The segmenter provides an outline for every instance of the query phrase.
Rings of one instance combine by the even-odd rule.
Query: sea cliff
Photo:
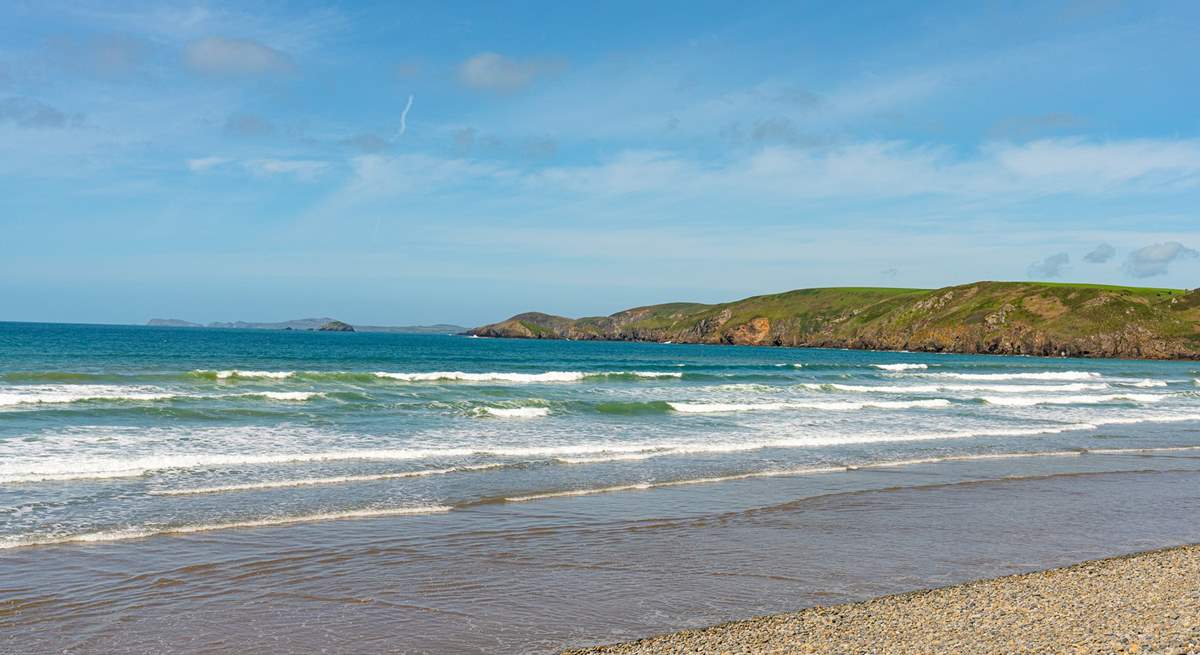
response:
[[[933,290],[853,287],[809,289],[759,296],[721,304],[673,303],[627,309],[609,316],[574,319],[535,312],[520,314],[503,321],[469,330],[468,334],[484,337],[637,341],[921,351],[990,354],[1163,359],[1200,359],[1200,289],[1190,290],[1027,282],[979,282]]]

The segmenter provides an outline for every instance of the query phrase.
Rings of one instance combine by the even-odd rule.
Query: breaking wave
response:
[[[1081,371],[1046,371],[1042,372],[1014,373],[953,373],[945,372],[917,374],[926,377],[932,377],[953,379],[986,381],[991,380],[1054,380],[1077,381],[1094,380],[1102,377],[1100,373]]]
[[[771,411],[801,409],[840,411],[850,411],[870,408],[887,409],[939,408],[950,406],[950,401],[943,399],[933,399],[929,400],[897,401],[831,402],[786,402],[764,403],[710,403],[670,402],[666,403],[674,410],[683,413],[713,413],[747,411]]]
[[[1003,397],[987,396],[980,398],[991,405],[1010,406],[1061,405],[1092,404],[1119,402],[1153,403],[1163,400],[1166,396],[1150,394],[1109,394],[1109,395],[1042,397],[1031,397],[1015,396]]]
[[[978,384],[932,384],[910,385],[857,385],[834,383],[805,383],[800,385],[804,388],[816,390],[861,392],[868,393],[935,393],[978,392],[982,391],[1000,393],[1071,392],[1108,389],[1109,385],[1105,383],[1075,383],[1059,385],[1000,385]]]
[[[541,407],[517,407],[513,408],[495,407],[480,407],[476,409],[476,415],[488,416],[500,418],[531,418],[547,416],[550,412],[549,408]]]

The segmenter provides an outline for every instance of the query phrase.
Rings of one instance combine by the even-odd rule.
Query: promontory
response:
[[[671,303],[627,309],[608,316],[573,319],[541,313],[526,313],[467,331],[475,336],[542,339],[605,340],[809,347],[1023,355],[1165,359],[1200,359],[1200,289],[1191,290],[1032,282],[981,282],[932,290],[924,289],[848,287],[804,289],[717,304]]]

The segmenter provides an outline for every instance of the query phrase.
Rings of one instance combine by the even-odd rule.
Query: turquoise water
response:
[[[475,339],[448,335],[354,334],[0,323],[0,549],[55,543],[96,542],[353,518],[449,512],[483,503],[535,503],[558,497],[622,493],[760,477],[817,475],[857,468],[1021,455],[1200,447],[1194,427],[1200,415],[1197,363],[1027,358],[685,345]]]

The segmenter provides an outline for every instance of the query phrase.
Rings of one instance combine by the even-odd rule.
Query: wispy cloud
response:
[[[465,85],[474,89],[496,92],[513,92],[528,86],[538,77],[562,71],[566,66],[565,60],[557,59],[517,59],[491,52],[484,52],[468,58],[460,66],[458,72],[459,80]]]
[[[218,37],[208,37],[190,43],[185,50],[185,60],[191,69],[204,74],[222,76],[246,76],[288,73],[294,69],[294,65],[289,57],[280,51],[253,40]]]
[[[310,160],[257,159],[242,162],[246,169],[256,174],[264,176],[278,176],[282,175],[289,176],[305,181],[313,180],[329,169],[329,162]]]
[[[768,196],[787,198],[856,197],[907,197],[930,194],[958,197],[1026,197],[1053,194],[1097,195],[1194,189],[1200,186],[1200,141],[1145,140],[1096,142],[1045,140],[1022,144],[1002,143],[984,145],[972,156],[961,156],[946,148],[895,141],[846,144],[816,149],[772,146],[716,162],[694,159],[669,151],[628,151],[600,163],[547,169],[532,176],[532,180],[583,193],[622,194],[653,190],[670,196],[690,193]]]
[[[213,156],[200,158],[190,159],[186,162],[187,167],[190,171],[198,173],[207,171],[214,168],[224,165],[230,162],[228,158]]]
[[[191,159],[186,162],[188,169],[194,173],[203,173],[233,167],[239,168],[247,173],[262,177],[286,176],[301,181],[313,181],[330,169],[330,164],[324,161],[300,159],[279,159],[273,158],[237,159],[215,156]]]
[[[81,126],[84,122],[83,114],[77,113],[67,113],[37,99],[25,97],[9,97],[0,99],[0,123],[8,122],[21,128],[48,129],[57,129]]]

